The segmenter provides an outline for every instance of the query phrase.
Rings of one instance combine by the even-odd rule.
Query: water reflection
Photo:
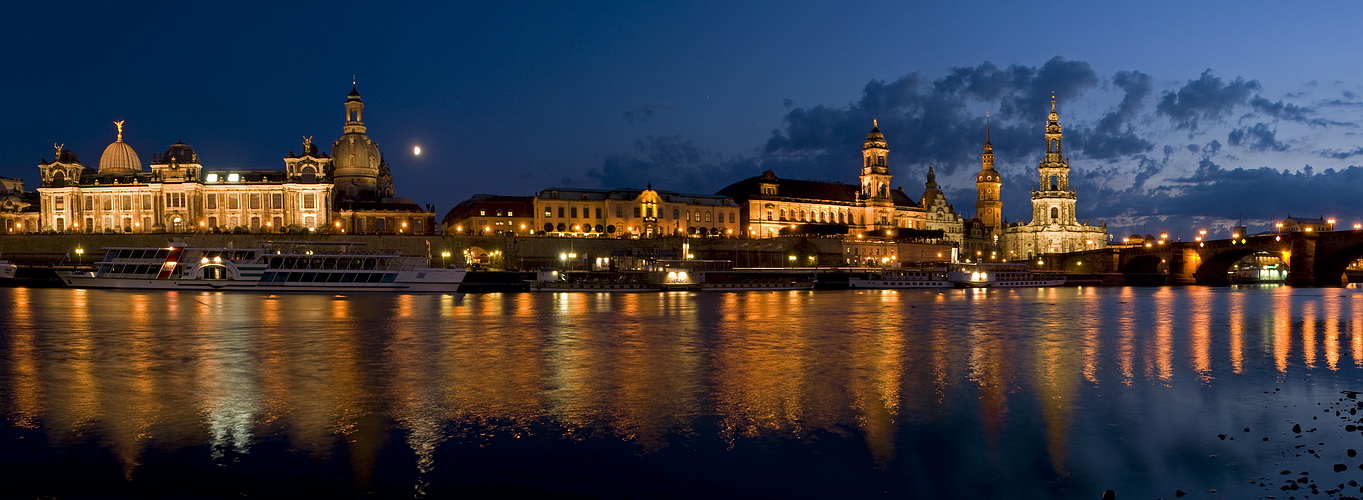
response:
[[[1164,393],[1194,386],[1232,402],[1301,373],[1338,373],[1348,382],[1363,365],[1363,320],[1353,309],[1356,291],[1098,288],[929,292],[905,291],[728,293],[333,296],[139,293],[13,288],[0,290],[12,311],[2,334],[0,405],[10,431],[41,431],[53,448],[75,447],[93,438],[107,447],[130,482],[149,459],[202,446],[210,462],[246,461],[282,447],[318,460],[342,460],[355,487],[373,490],[396,467],[415,477],[417,491],[459,468],[443,456],[457,449],[504,446],[507,440],[550,439],[581,443],[626,442],[641,456],[683,453],[714,439],[728,454],[766,443],[850,440],[862,448],[867,468],[887,475],[939,459],[966,472],[1035,477],[1035,469],[1009,464],[1034,454],[1049,472],[1046,482],[1151,480],[1114,476],[1087,462],[1095,426],[1126,435],[1127,447],[1167,428],[1146,429],[1146,410],[1184,414]],[[383,458],[394,445],[406,451],[400,466]]]

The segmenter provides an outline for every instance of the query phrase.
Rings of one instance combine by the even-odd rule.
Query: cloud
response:
[[[1246,80],[1238,77],[1228,84],[1212,74],[1212,70],[1208,69],[1196,80],[1189,80],[1187,84],[1176,91],[1167,91],[1162,94],[1156,108],[1158,112],[1170,117],[1178,128],[1195,130],[1199,128],[1200,120],[1215,121],[1229,113],[1232,109],[1245,103],[1249,98],[1252,92],[1260,90],[1261,86],[1256,80]]]
[[[1318,152],[1322,157],[1337,159],[1346,159],[1363,154],[1363,147],[1357,147],[1350,150],[1329,149]]]
[[[697,147],[692,141],[676,136],[663,137],[648,137],[635,141],[635,154],[617,154],[606,157],[600,168],[588,172],[586,177],[595,180],[600,188],[640,188],[652,184],[660,189],[693,193],[706,193],[715,191],[715,180],[731,179],[736,176],[733,165],[743,162],[738,159],[725,159],[720,154]]]
[[[677,111],[675,107],[666,105],[643,105],[622,113],[622,117],[630,123],[649,121],[661,112]]]
[[[1269,129],[1266,123],[1258,123],[1252,126],[1238,128],[1231,131],[1228,136],[1228,143],[1233,146],[1243,146],[1252,151],[1285,151],[1289,149],[1288,145],[1277,140],[1275,131]]]

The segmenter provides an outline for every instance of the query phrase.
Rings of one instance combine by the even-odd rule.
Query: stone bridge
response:
[[[1295,286],[1341,286],[1347,283],[1344,274],[1347,266],[1363,256],[1363,230],[1350,231],[1296,232],[1197,242],[1170,242],[1130,248],[1113,248],[1046,256],[1044,267],[1072,273],[1119,272],[1130,277],[1161,276],[1165,285],[1223,285],[1229,282],[1228,273],[1232,265],[1242,258],[1260,252],[1266,252],[1279,257],[1289,268],[1287,284]]]

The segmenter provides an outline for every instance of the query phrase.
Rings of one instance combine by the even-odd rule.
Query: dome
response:
[[[887,148],[887,142],[883,133],[878,128],[878,124],[876,120],[873,120],[873,129],[869,132],[864,144],[864,148],[871,148],[875,147],[880,148]]]
[[[106,147],[99,161],[98,168],[98,174],[128,174],[139,173],[143,170],[139,157],[128,144],[119,140]]]
[[[191,146],[180,141],[171,145],[165,153],[156,159],[160,163],[169,164],[173,161],[180,164],[195,164],[199,163],[197,155]]]

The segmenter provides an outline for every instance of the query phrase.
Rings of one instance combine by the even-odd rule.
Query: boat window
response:
[[[356,273],[343,273],[341,281],[343,283],[352,283],[355,281]]]
[[[302,273],[284,273],[286,276],[286,282],[299,282],[302,276]]]
[[[283,261],[282,267],[288,269],[292,269],[296,268],[296,258],[292,257],[285,257]]]
[[[327,283],[336,283],[341,281],[341,277],[344,273],[333,272],[331,273],[327,273]]]
[[[335,269],[336,265],[336,259],[328,257],[323,260],[322,269]]]
[[[375,259],[369,258],[364,259],[363,269],[370,270],[374,269],[376,264]]]
[[[383,283],[394,283],[397,275],[393,273],[387,273],[383,275]]]
[[[308,273],[303,273],[303,277],[299,281],[306,282],[315,282],[316,280],[317,273],[313,272],[306,272]]]

